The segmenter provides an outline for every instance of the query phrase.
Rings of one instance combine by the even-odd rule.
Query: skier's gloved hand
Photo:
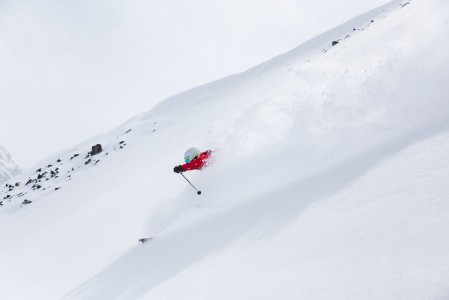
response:
[[[174,172],[176,173],[180,173],[185,171],[183,167],[180,165],[175,167],[174,168]]]

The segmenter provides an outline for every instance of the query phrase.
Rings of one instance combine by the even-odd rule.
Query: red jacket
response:
[[[211,157],[211,150],[208,150],[204,152],[201,152],[199,156],[195,159],[194,159],[190,162],[182,165],[182,167],[185,171],[194,170],[200,170],[204,167],[207,166]]]

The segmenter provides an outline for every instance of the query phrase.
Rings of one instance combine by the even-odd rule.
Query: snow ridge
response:
[[[21,170],[18,164],[14,162],[12,158],[10,153],[4,148],[0,146],[0,184],[4,183],[11,178],[17,175],[21,172]]]

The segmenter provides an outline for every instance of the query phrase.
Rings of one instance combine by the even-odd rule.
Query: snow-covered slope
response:
[[[113,130],[48,159],[18,177],[24,184],[12,191],[0,191],[4,204],[0,209],[0,297],[7,299],[395,299],[443,299],[449,297],[449,240],[449,187],[446,182],[449,175],[449,92],[446,87],[449,77],[449,2],[441,0],[396,1],[358,17],[279,57],[245,72],[175,96]],[[181,164],[184,150],[193,145],[216,150],[213,166],[200,172],[194,171],[185,174],[203,193],[199,197],[183,178],[172,171],[174,165]],[[98,143],[103,146],[103,153],[88,157],[91,146]],[[140,246],[136,241],[143,236],[154,238]]]
[[[12,177],[16,176],[17,175],[21,172],[21,170],[18,164],[14,162],[12,158],[10,153],[4,148],[0,146],[0,184],[2,184]]]

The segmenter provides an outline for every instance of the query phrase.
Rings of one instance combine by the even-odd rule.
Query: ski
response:
[[[139,242],[143,244],[144,243],[152,239],[153,238],[141,238],[140,237]]]

